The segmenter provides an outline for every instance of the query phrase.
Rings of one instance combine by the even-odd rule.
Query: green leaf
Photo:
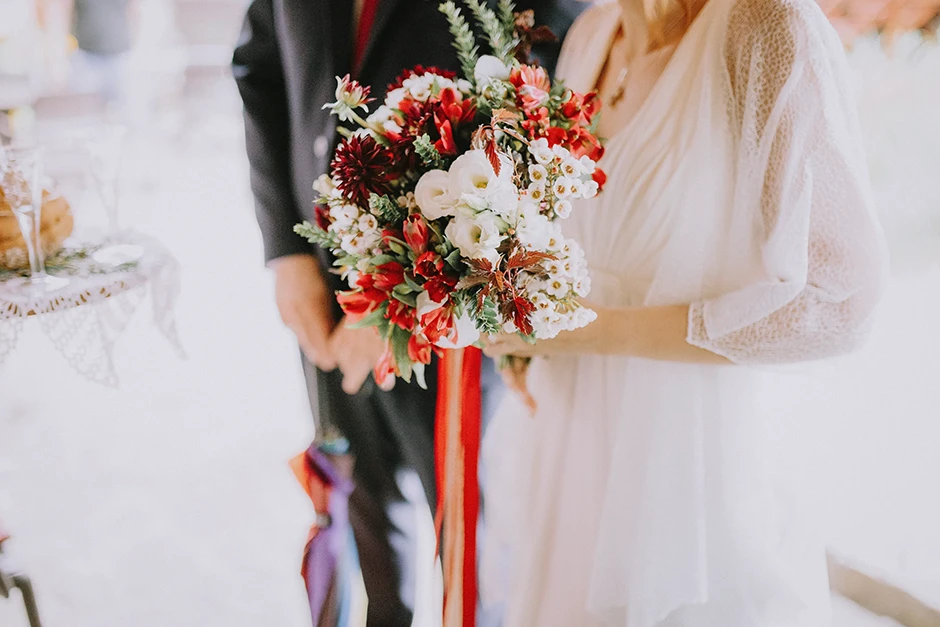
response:
[[[412,291],[416,292],[420,292],[424,289],[409,276],[407,272],[403,274],[405,282]]]
[[[417,308],[416,295],[412,293],[406,294],[402,294],[394,290],[393,289],[392,295],[395,299],[411,307]]]
[[[402,377],[405,381],[410,382],[414,364],[408,354],[408,343],[411,336],[410,332],[395,326],[392,330],[390,343],[392,348],[393,355],[397,364]]]
[[[383,303],[380,307],[368,314],[360,320],[352,324],[347,325],[351,328],[358,329],[378,326],[385,317],[387,306]]]
[[[405,210],[399,206],[397,202],[388,196],[381,196],[372,192],[369,199],[369,205],[371,212],[379,218],[383,224],[395,224],[399,222],[404,218]]]
[[[460,249],[454,249],[445,259],[446,263],[456,270],[461,270],[463,265],[461,258]]]

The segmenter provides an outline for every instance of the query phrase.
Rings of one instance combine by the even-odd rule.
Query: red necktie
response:
[[[366,48],[368,44],[372,28],[374,23],[378,5],[380,0],[363,0],[363,3],[359,20],[357,27],[353,61],[353,68],[355,73],[359,73],[365,54]]]

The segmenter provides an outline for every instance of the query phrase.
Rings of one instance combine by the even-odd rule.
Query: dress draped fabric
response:
[[[506,627],[824,627],[829,624],[829,599],[824,553],[778,505],[768,467],[762,419],[752,397],[759,366],[823,358],[849,352],[863,340],[885,278],[885,249],[874,211],[843,50],[835,33],[813,0],[710,0],[691,26],[634,118],[608,142],[602,165],[609,177],[605,193],[576,207],[565,228],[585,249],[594,282],[590,300],[609,307],[691,304],[687,342],[731,359],[733,366],[690,365],[616,356],[562,355],[534,360],[528,382],[539,407],[533,418],[514,400],[507,401],[486,436],[488,547],[483,563],[482,592],[487,599],[507,601]],[[559,64],[559,74],[575,91],[592,91],[619,23],[618,4],[596,4],[571,28]]]

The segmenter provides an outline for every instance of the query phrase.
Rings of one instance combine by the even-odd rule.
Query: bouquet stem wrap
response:
[[[446,350],[440,364],[435,434],[438,505],[436,518],[444,575],[444,627],[474,627],[477,595],[476,562],[476,535],[479,510],[478,462],[482,424],[481,391],[481,373],[482,353],[478,348]]]

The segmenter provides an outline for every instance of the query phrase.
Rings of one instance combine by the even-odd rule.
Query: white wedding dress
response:
[[[610,141],[601,164],[610,178],[604,193],[576,208],[565,230],[585,248],[593,278],[592,300],[606,306],[691,304],[687,341],[733,360],[738,366],[689,365],[613,356],[554,356],[533,361],[528,381],[539,407],[534,418],[511,399],[496,416],[484,443],[488,536],[481,577],[484,600],[506,602],[506,627],[825,627],[829,622],[829,597],[823,549],[809,541],[776,501],[763,443],[764,424],[752,401],[757,366],[823,358],[852,350],[863,338],[885,278],[885,248],[874,214],[843,50],[836,35],[813,0],[710,0],[679,44],[637,115]],[[610,2],[593,6],[576,22],[565,43],[558,71],[575,91],[592,91],[618,26],[619,6]]]

